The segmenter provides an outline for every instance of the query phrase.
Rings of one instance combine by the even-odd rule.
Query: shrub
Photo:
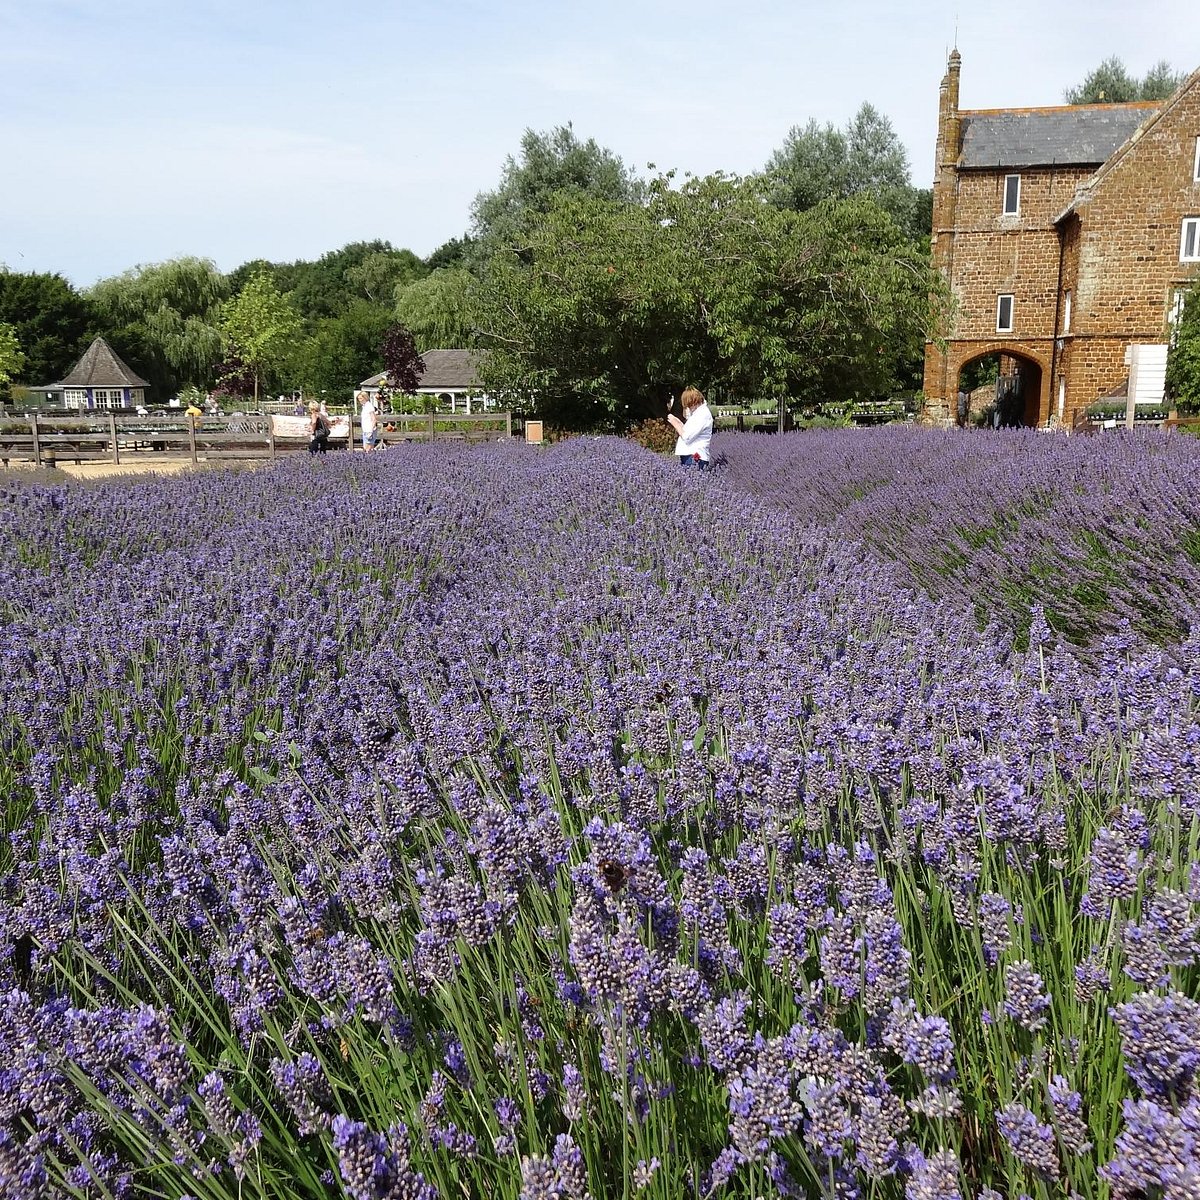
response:
[[[635,425],[629,430],[627,436],[641,446],[658,453],[669,453],[673,450],[677,437],[675,430],[664,420],[650,418]]]

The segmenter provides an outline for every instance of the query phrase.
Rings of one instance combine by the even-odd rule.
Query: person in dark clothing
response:
[[[310,403],[309,407],[310,429],[311,439],[308,447],[310,454],[327,452],[331,425],[329,419],[321,410],[316,401]]]

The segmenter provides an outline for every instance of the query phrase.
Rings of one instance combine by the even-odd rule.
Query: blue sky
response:
[[[1193,0],[1123,0],[863,2],[826,5],[745,0],[610,0],[606,3],[342,0],[341,4],[266,0],[0,0],[0,263],[19,271],[58,271],[82,287],[136,265],[195,253],[228,270],[249,258],[310,259],[350,241],[380,237],[423,255],[467,228],[473,196],[494,186],[526,127],[544,131],[568,121],[637,168],[746,173],[759,169],[792,128],[811,119],[843,126],[865,100],[888,116],[908,151],[914,184],[932,179],[938,85],[955,38],[963,58],[961,104],[978,108],[1054,104],[1106,56],[1117,53],[1137,76],[1165,57],[1177,71],[1200,68],[1200,29]]]

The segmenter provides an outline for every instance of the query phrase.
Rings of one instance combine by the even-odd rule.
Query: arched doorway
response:
[[[991,427],[995,428],[1036,427],[1041,423],[1043,403],[1043,369],[1036,360],[1006,348],[988,348],[963,361],[958,368],[955,391],[957,400],[954,410],[955,423],[964,427]]]

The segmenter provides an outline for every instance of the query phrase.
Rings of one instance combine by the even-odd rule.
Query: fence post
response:
[[[506,438],[511,439],[512,435],[512,415],[511,411],[505,412],[506,426]]]
[[[112,460],[114,464],[119,465],[120,461],[116,425],[115,413],[109,409],[108,416],[109,432],[111,443]]]
[[[270,459],[274,462],[277,458],[273,417],[269,412],[266,416]]]
[[[347,449],[352,452],[355,447],[354,414],[353,404],[348,408],[348,444]],[[377,420],[377,429],[381,428],[382,422],[382,418],[377,408],[376,416]]]
[[[30,413],[30,427],[32,436],[32,440],[35,466],[42,466],[42,460],[36,413]]]
[[[193,465],[197,465],[198,461],[197,456],[195,417],[189,414],[188,417],[189,442],[191,461]]]
[[[428,416],[428,439],[431,444],[435,439],[436,435],[435,418],[435,413],[431,410]]]

